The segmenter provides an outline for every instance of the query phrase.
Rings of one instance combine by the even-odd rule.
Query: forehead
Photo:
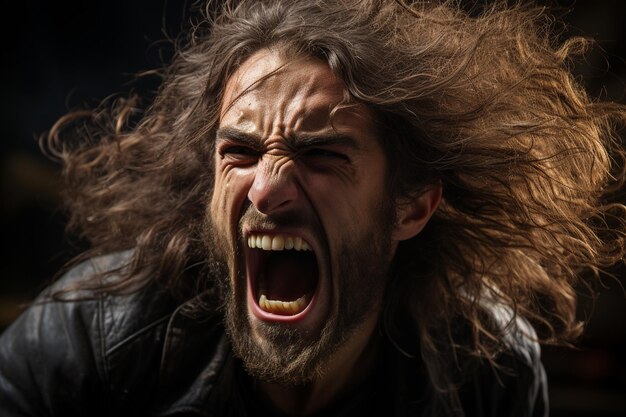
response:
[[[372,111],[362,104],[344,102],[344,83],[337,78],[324,61],[311,57],[301,57],[287,60],[279,51],[265,49],[259,51],[246,60],[229,79],[225,89],[221,107],[220,126],[236,124],[245,130],[260,130],[292,129],[311,132],[328,129],[330,125],[330,112],[339,104],[343,105],[332,117],[332,126],[370,127],[372,119]]]

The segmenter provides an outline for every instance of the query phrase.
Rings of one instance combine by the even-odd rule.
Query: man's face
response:
[[[337,110],[331,118],[331,111],[343,99],[343,86],[324,62],[310,57],[287,61],[276,52],[263,49],[244,62],[227,83],[216,140],[214,190],[209,211],[211,241],[208,248],[228,275],[222,278],[227,327],[235,350],[252,373],[261,378],[286,383],[298,383],[313,379],[339,356],[359,351],[370,337],[379,316],[389,268],[397,243],[392,240],[393,210],[385,188],[386,162],[373,125],[373,115],[366,107],[356,104]]]

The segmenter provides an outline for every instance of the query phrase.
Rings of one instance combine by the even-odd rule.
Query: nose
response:
[[[248,193],[248,198],[255,206],[259,212],[269,215],[284,210],[291,208],[298,198],[299,193],[298,186],[295,176],[295,169],[293,160],[270,160],[263,158],[258,164],[253,183]]]

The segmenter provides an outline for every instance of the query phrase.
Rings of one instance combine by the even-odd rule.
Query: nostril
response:
[[[264,196],[260,198],[254,198],[250,197],[250,199],[256,207],[258,211],[265,214],[269,214],[274,211],[288,205],[296,199],[289,198],[285,198],[285,196],[278,193],[269,193]]]
[[[262,199],[259,199],[257,203],[255,204],[257,209],[262,213],[267,213],[271,211],[272,205],[272,199],[270,195]]]

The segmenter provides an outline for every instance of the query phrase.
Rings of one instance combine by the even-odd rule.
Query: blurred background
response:
[[[111,94],[128,93],[131,89],[148,94],[158,85],[149,83],[132,84],[136,72],[157,67],[171,56],[170,44],[161,40],[177,35],[185,18],[185,1],[181,0],[23,0],[13,3],[13,12],[4,14],[2,57],[2,98],[0,115],[3,132],[0,142],[0,234],[2,238],[0,269],[0,333],[14,320],[27,302],[35,296],[65,262],[80,249],[80,244],[70,243],[64,235],[65,218],[58,208],[60,184],[59,167],[45,158],[37,146],[36,138],[50,128],[57,119],[71,109],[87,106],[92,107]],[[608,416],[626,416],[626,274],[622,267],[614,271],[617,279],[606,279],[595,301],[584,297],[580,315],[590,320],[586,331],[576,349],[544,347],[544,361],[550,382],[551,415],[557,417]],[[564,35],[586,35],[596,39],[598,48],[574,69],[593,96],[626,103],[626,2],[615,0],[592,1],[541,1],[551,7],[555,17],[569,25]]]

